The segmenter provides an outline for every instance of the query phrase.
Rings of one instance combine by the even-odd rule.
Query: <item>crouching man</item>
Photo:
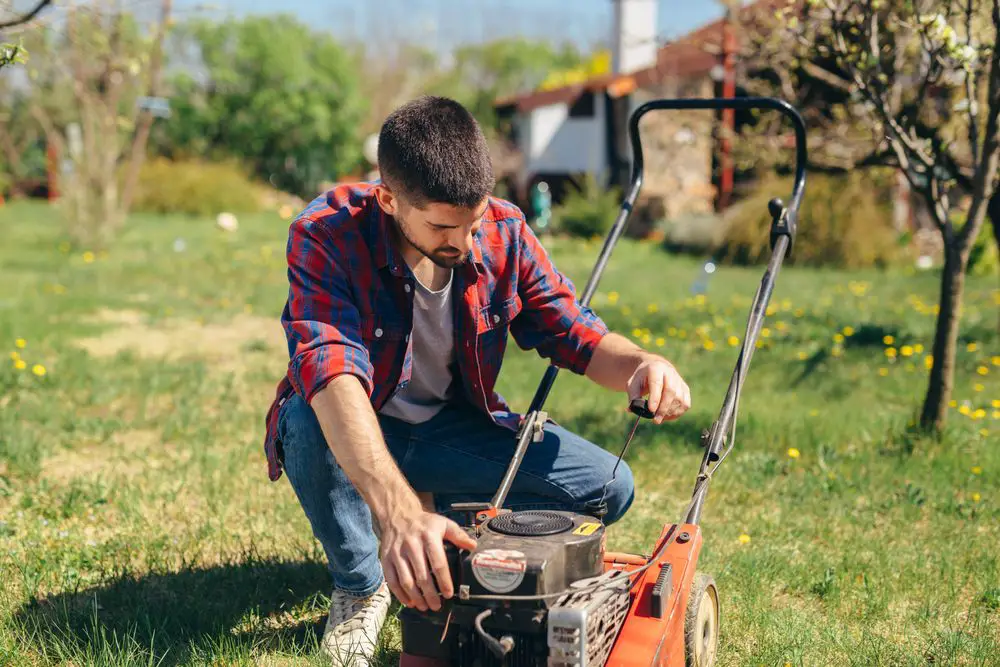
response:
[[[392,595],[402,604],[423,610],[440,608],[441,598],[453,595],[444,554],[444,540],[467,549],[476,545],[447,512],[453,502],[489,500],[510,463],[520,418],[494,389],[510,333],[519,346],[623,396],[623,402],[646,395],[656,423],[677,418],[690,408],[689,388],[669,361],[610,331],[597,315],[577,301],[573,284],[555,266],[515,205],[491,195],[495,182],[486,140],[474,117],[454,100],[425,96],[400,107],[387,118],[378,137],[378,182],[341,184],[315,199],[290,225],[287,250],[289,293],[282,317],[291,361],[267,416],[266,452],[272,481],[284,471],[326,555],[333,584],[332,600],[322,645],[335,664],[369,665]],[[542,441],[529,447],[507,498],[506,508],[583,511],[609,480],[617,456],[551,422]],[[633,477],[623,462],[607,494],[606,524],[620,520],[633,501]]]

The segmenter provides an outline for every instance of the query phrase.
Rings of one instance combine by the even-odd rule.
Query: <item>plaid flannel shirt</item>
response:
[[[295,391],[307,402],[339,374],[354,374],[364,387],[376,412],[410,380],[412,367],[411,328],[415,277],[389,239],[389,216],[378,207],[373,183],[341,184],[314,199],[290,225],[287,249],[289,296],[280,318],[286,334],[290,361],[265,418],[265,449],[271,481],[281,478],[283,455],[277,433],[278,409]],[[601,319],[578,302],[572,282],[557,270],[517,206],[492,196],[466,263],[454,272],[454,326],[460,387],[467,399],[498,423],[515,431],[522,419],[494,389],[510,332],[521,349],[533,349],[556,366],[582,375],[607,328]]]

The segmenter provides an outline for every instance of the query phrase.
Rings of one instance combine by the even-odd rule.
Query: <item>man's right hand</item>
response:
[[[444,548],[444,540],[451,542],[460,548],[470,550],[475,548],[477,542],[455,522],[438,514],[422,511],[414,514],[400,513],[381,526],[381,558],[384,574],[391,592],[404,605],[425,611],[429,608],[438,611],[441,607],[441,597],[450,598],[455,594]]]

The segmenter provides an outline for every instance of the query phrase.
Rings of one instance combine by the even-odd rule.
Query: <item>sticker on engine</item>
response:
[[[585,536],[593,534],[600,526],[600,524],[591,522],[589,523],[583,523],[573,531],[573,535],[583,535]]]
[[[517,588],[524,579],[526,570],[526,558],[524,553],[515,550],[489,549],[472,555],[471,568],[476,579],[484,588],[497,593],[507,593]]]

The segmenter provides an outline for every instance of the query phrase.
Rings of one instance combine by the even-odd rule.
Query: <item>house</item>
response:
[[[582,176],[591,175],[602,185],[626,188],[630,178],[631,152],[627,126],[629,115],[646,100],[665,97],[707,97],[740,95],[735,54],[739,46],[737,30],[723,17],[663,46],[656,45],[656,0],[616,0],[612,46],[613,72],[578,84],[550,90],[536,91],[496,100],[495,109],[508,139],[522,156],[506,184],[514,199],[531,213],[529,194],[535,183],[547,182],[556,204]],[[738,175],[727,157],[728,145],[717,137],[723,122],[736,129],[750,118],[739,112],[664,111],[647,114],[640,126],[645,164],[643,189],[635,217],[647,220],[713,213],[726,206]],[[734,11],[737,23],[748,12],[784,4],[788,0],[761,0]]]

